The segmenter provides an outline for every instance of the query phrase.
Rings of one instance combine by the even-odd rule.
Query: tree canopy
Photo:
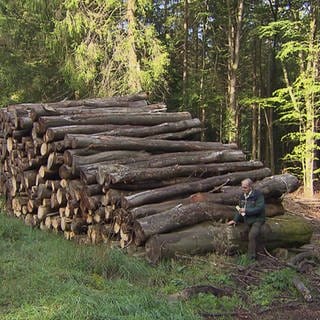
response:
[[[0,102],[2,106],[11,103],[45,101],[119,95],[147,90],[151,100],[164,100],[171,111],[186,110],[202,120],[206,129],[201,139],[227,142],[236,141],[252,159],[261,159],[275,172],[291,170],[302,177],[309,194],[313,194],[312,185],[318,164],[319,100],[319,1],[251,0],[229,0],[225,1],[203,0],[51,0],[2,0],[0,6]]]

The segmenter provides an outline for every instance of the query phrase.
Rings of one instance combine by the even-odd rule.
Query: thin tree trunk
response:
[[[182,86],[182,91],[183,107],[187,107],[187,100],[188,94],[187,96],[188,80],[189,77],[188,72],[188,62],[189,38],[188,40],[189,32],[189,0],[184,0],[184,21],[183,28],[184,32],[183,53],[183,65]]]
[[[240,41],[242,25],[242,21],[244,8],[244,0],[237,0],[237,7],[235,13],[229,0],[227,2],[229,19],[228,28],[228,49],[229,53],[228,62],[228,109],[227,115],[229,118],[229,136],[228,138],[229,142],[239,142],[239,112],[237,102],[237,73],[239,64],[240,52]],[[233,21],[233,16],[235,16],[235,21]]]
[[[127,37],[128,45],[128,87],[131,92],[140,92],[141,90],[140,71],[140,67],[138,59],[136,52],[135,43],[136,21],[135,13],[136,7],[136,0],[127,0],[127,13],[128,33]]]

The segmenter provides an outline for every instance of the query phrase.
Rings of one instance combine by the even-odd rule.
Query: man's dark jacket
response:
[[[234,218],[234,221],[237,222],[243,221],[248,224],[250,225],[257,221],[265,222],[265,203],[263,194],[258,190],[252,190],[252,191],[248,198],[246,200],[244,194],[241,195],[240,199],[240,203],[245,203],[245,213],[246,213],[244,217],[241,216],[239,212],[237,212]]]

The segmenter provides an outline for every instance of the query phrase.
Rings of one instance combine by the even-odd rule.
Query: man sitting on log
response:
[[[258,238],[262,226],[265,221],[265,203],[263,194],[258,190],[253,190],[253,181],[248,178],[241,181],[241,186],[243,193],[240,197],[240,206],[237,206],[237,212],[234,217],[234,219],[228,222],[228,225],[234,225],[239,222],[243,221],[247,227],[248,235],[248,257],[253,260],[257,259],[256,258],[256,250]]]

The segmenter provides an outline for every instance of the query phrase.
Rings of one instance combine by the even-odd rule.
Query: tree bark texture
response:
[[[225,225],[227,224],[205,222],[185,229],[181,231],[157,235],[150,238],[146,243],[145,247],[148,260],[154,264],[165,258],[169,258],[181,255],[187,255],[204,254],[209,252],[224,253],[232,254],[238,252],[245,252],[247,249],[247,235],[244,231],[244,226],[241,224],[235,227]],[[306,220],[300,217],[291,215],[285,215],[268,219],[262,228],[261,237],[267,249],[273,249],[279,247],[298,247],[310,242],[312,233],[312,229]]]
[[[236,210],[234,206],[227,206],[225,205],[207,202],[202,202],[198,203],[194,203],[185,205],[179,205],[163,212],[136,220],[133,228],[135,236],[135,244],[140,245],[146,241],[146,239],[153,235],[170,232],[187,226],[192,226],[204,221],[208,221],[231,220],[235,216]],[[270,204],[266,204],[266,215],[270,217],[284,214],[284,209],[282,205]]]
[[[128,197],[124,197],[122,203],[122,207],[127,209],[131,208],[145,204],[163,201],[171,199],[175,197],[186,196],[196,192],[205,192],[210,190],[222,184],[228,183],[232,185],[239,183],[244,179],[249,177],[253,180],[257,180],[262,179],[271,174],[270,169],[266,168],[241,172],[231,173],[219,176],[216,176],[204,179],[198,182],[177,184],[177,185],[156,189],[146,191],[139,193],[133,195]]]
[[[130,167],[122,166],[118,166],[117,170],[108,174],[105,180],[107,185],[124,182],[124,183],[128,183],[151,180],[163,180],[175,177],[191,176],[200,177],[209,177],[237,171],[246,171],[264,167],[261,161],[247,161],[245,162],[234,162],[213,164],[197,165],[173,166],[161,168],[144,168],[132,170]]]
[[[124,137],[106,136],[71,135],[67,135],[65,138],[65,145],[67,146],[71,145],[72,149],[81,148],[86,148],[98,150],[141,150],[157,152],[168,152],[191,151],[216,150],[215,151],[237,148],[234,144],[223,144],[219,142],[209,142],[187,141],[168,141],[152,139],[145,139]]]
[[[178,112],[176,113],[119,113],[103,114],[96,116],[89,114],[85,114],[69,116],[43,116],[38,119],[40,133],[44,134],[47,129],[51,127],[56,127],[70,125],[103,125],[107,124],[128,125],[147,125],[151,126],[160,124],[164,122],[174,122],[184,120],[191,119],[190,113],[186,112]]]

